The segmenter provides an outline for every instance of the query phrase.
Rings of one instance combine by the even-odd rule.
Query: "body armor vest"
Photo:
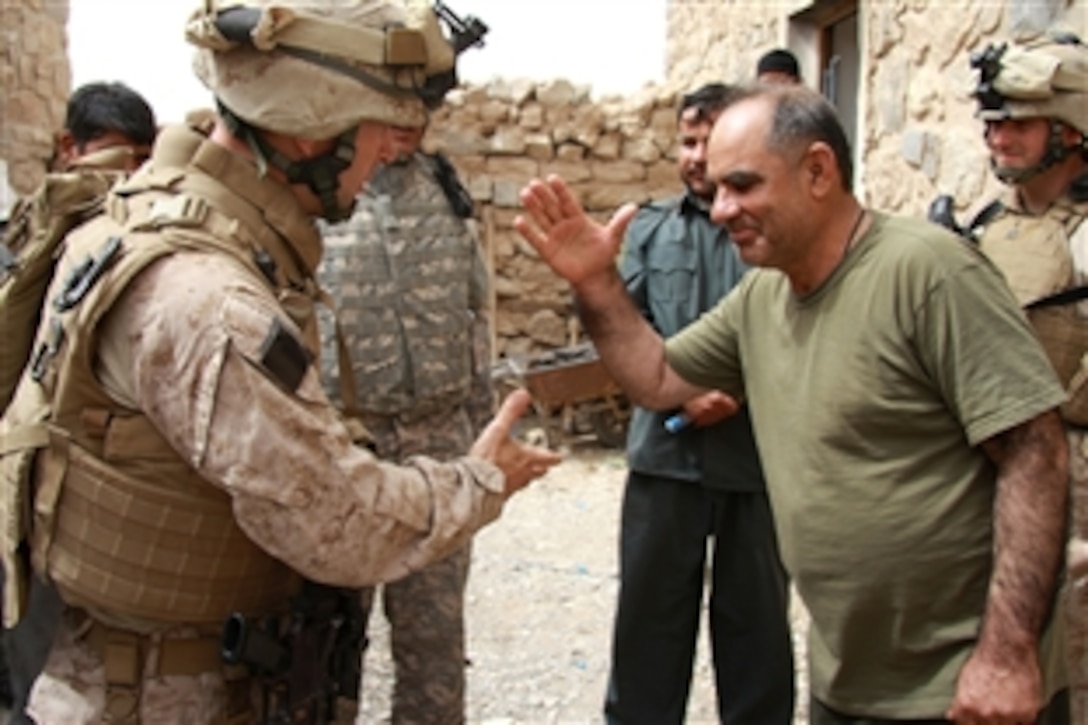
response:
[[[230,496],[202,479],[168,444],[140,411],[124,408],[105,394],[94,372],[98,325],[132,280],[154,260],[181,250],[199,250],[228,256],[273,287],[288,315],[308,334],[311,352],[316,351],[313,297],[307,262],[240,200],[210,195],[211,177],[229,183],[214,167],[224,153],[190,134],[176,143],[177,168],[158,162],[112,192],[105,215],[71,235],[57,276],[65,282],[47,306],[35,355],[0,426],[0,501],[3,507],[3,557],[6,576],[4,616],[7,627],[19,621],[25,601],[25,544],[28,540],[34,571],[51,579],[67,603],[86,608],[107,623],[144,630],[175,623],[220,624],[234,611],[256,616],[280,608],[297,587],[297,576],[250,541],[234,521]]]
[[[1069,240],[1088,215],[1088,204],[1063,198],[1042,215],[1034,216],[1005,208],[986,228],[980,239],[980,248],[1002,271],[1016,299],[1023,306],[1060,380],[1066,387],[1069,399],[1062,407],[1063,418],[1076,425],[1088,425],[1088,372],[1082,359],[1088,351],[1088,313],[1082,310],[1084,303],[1032,306],[1039,301],[1083,283],[1088,270],[1077,269]]]
[[[469,394],[473,374],[471,328],[473,313],[482,307],[485,279],[472,281],[479,276],[477,238],[465,220],[455,215],[441,186],[434,180],[429,158],[417,153],[406,162],[387,166],[370,185],[372,196],[362,199],[356,214],[347,223],[328,228],[324,238],[325,254],[318,275],[322,287],[330,291],[340,315],[344,337],[356,379],[361,383],[356,396],[361,413],[395,415],[415,419],[463,403]],[[324,335],[322,374],[330,396],[336,399],[337,376],[330,347],[331,335]]]

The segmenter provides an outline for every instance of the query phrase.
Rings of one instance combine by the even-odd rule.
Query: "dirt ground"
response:
[[[546,477],[510,500],[501,519],[477,535],[467,597],[468,674],[467,721],[488,725],[600,723],[608,666],[611,624],[617,586],[618,517],[625,470],[622,452],[579,445]],[[371,646],[366,657],[361,723],[387,722],[392,671],[388,655],[388,628],[378,610],[371,622]],[[688,723],[716,723],[717,719],[705,630],[701,636],[688,713]],[[793,616],[798,662],[803,663],[803,635],[807,620],[801,607],[795,602]],[[807,698],[803,665],[799,672],[798,723],[805,722]]]

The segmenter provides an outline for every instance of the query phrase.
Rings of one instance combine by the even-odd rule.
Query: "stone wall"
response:
[[[590,212],[604,220],[623,203],[676,194],[682,189],[676,167],[676,94],[650,85],[628,98],[608,97],[592,102],[589,89],[561,80],[540,83],[498,80],[487,85],[458,89],[450,94],[444,107],[434,115],[425,146],[442,149],[452,160],[478,206],[481,230],[494,273],[496,349],[501,354],[519,354],[566,345],[578,337],[568,286],[550,273],[534,251],[511,226],[520,208],[519,191],[531,179],[556,172],[569,182],[576,196]]]
[[[0,214],[6,211],[13,200],[12,193],[23,194],[30,192],[40,182],[52,153],[53,133],[62,126],[71,80],[67,51],[66,27],[69,9],[68,0],[0,0]]]
[[[760,53],[779,44],[797,48],[804,64],[816,52],[811,38],[798,30],[797,12],[813,12],[809,0],[768,0],[764,2],[669,0],[667,82],[624,98],[590,99],[590,89],[563,81],[500,80],[455,90],[433,120],[426,144],[443,148],[457,166],[479,208],[480,226],[494,273],[496,350],[507,355],[564,346],[578,337],[568,287],[553,276],[511,226],[519,207],[518,192],[529,179],[555,172],[565,177],[588,210],[604,219],[623,203],[676,194],[680,189],[675,164],[675,105],[678,92],[711,80],[747,80]],[[859,180],[864,201],[885,209],[921,214],[936,192],[952,192],[964,208],[994,190],[969,97],[968,53],[994,39],[1031,36],[1055,22],[1086,28],[1088,0],[887,0],[863,2],[859,16],[861,58]],[[0,0],[4,33],[0,34],[0,195],[5,162],[12,188],[21,193],[31,190],[40,178],[51,150],[51,131],[60,127],[71,77],[64,51],[68,0]]]
[[[859,92],[859,190],[866,202],[882,209],[922,214],[936,193],[952,193],[962,211],[978,205],[998,188],[990,173],[979,122],[973,118],[972,77],[968,63],[969,53],[993,41],[1036,37],[1050,26],[1062,26],[1088,37],[1088,0],[862,0],[857,3],[861,73]],[[814,78],[818,42],[812,30],[845,3],[836,1],[782,0],[708,3],[703,0],[670,0],[668,8],[667,77],[670,84],[687,87],[709,80],[748,81],[760,54],[775,46],[793,47],[801,59],[807,80]]]

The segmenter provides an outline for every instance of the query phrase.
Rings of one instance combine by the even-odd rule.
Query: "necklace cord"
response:
[[[866,214],[866,207],[861,207],[853,224],[844,244],[842,254],[840,260],[840,264],[846,257],[855,242],[855,236],[860,228],[862,222]]]

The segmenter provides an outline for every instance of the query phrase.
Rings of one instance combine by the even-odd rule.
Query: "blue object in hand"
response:
[[[692,420],[685,413],[681,412],[671,416],[664,421],[664,428],[670,433],[675,434],[685,429],[691,424]]]

